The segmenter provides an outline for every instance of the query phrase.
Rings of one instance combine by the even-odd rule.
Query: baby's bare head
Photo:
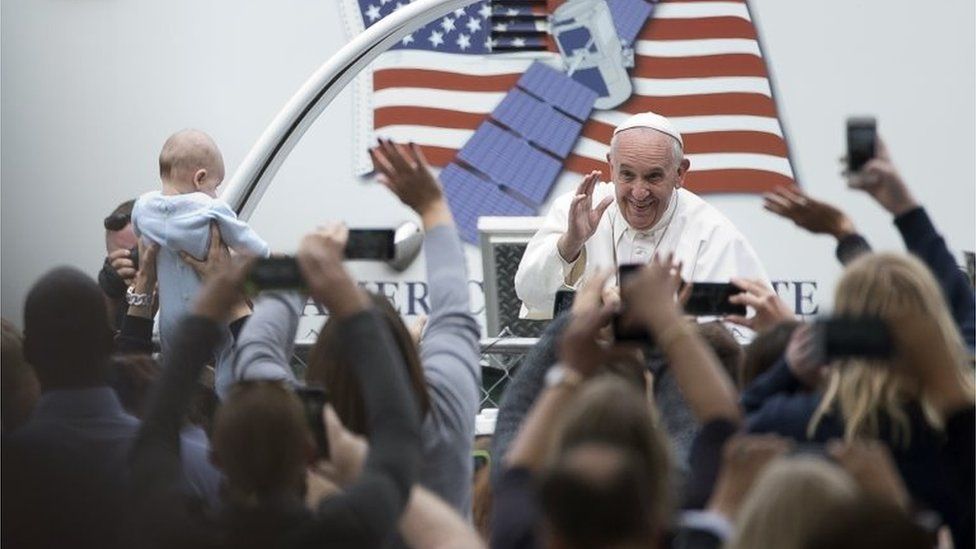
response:
[[[180,193],[201,192],[215,196],[217,187],[224,178],[224,165],[221,152],[211,137],[202,131],[194,129],[184,129],[170,136],[164,144],[159,157],[160,176],[164,185],[170,187]]]

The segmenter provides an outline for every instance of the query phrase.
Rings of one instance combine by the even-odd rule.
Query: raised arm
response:
[[[420,215],[425,231],[425,252],[428,289],[431,301],[430,315],[420,345],[420,353],[427,383],[438,396],[433,410],[446,425],[451,425],[468,440],[473,440],[473,419],[477,412],[480,397],[479,388],[481,380],[479,345],[480,327],[470,311],[466,258],[449,209],[440,186],[431,173],[420,149],[415,145],[404,146],[381,140],[379,145],[370,151],[381,181],[404,203]]]
[[[115,339],[115,350],[120,353],[151,354],[153,350],[152,335],[154,317],[157,303],[156,288],[157,277],[156,272],[156,259],[159,247],[155,244],[146,245],[140,239],[139,248],[141,261],[138,270],[133,277],[131,289],[133,295],[138,296],[140,303],[129,306],[120,326],[120,330]]]
[[[379,314],[368,307],[369,299],[342,267],[341,260],[348,231],[342,226],[334,226],[306,236],[303,240],[297,257],[312,296],[327,307],[334,320],[338,321],[339,339],[346,362],[356,365],[369,423],[372,427],[370,448],[362,474],[342,495],[325,501],[319,506],[316,523],[307,540],[310,546],[334,540],[352,541],[363,546],[378,546],[388,538],[405,506],[420,465],[419,420],[417,406],[409,388],[401,355],[397,351],[390,331]]]
[[[245,380],[272,379],[285,381],[293,385],[298,383],[289,365],[294,351],[294,340],[305,299],[299,292],[263,292],[254,304],[254,310],[237,339],[234,362],[234,377],[236,381]]]
[[[594,208],[593,199],[602,172],[595,171],[586,176],[574,193],[558,197],[553,203],[543,225],[533,237],[527,247],[515,276],[516,293],[528,310],[531,318],[551,318],[555,292],[564,285],[576,285],[586,265],[585,243],[595,232],[605,211],[613,202],[613,196],[606,196]]]

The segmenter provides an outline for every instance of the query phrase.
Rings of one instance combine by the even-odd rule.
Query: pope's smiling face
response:
[[[682,157],[677,141],[668,135],[649,128],[633,128],[621,132],[614,136],[607,158],[615,188],[617,205],[624,219],[635,229],[642,230],[651,228],[664,214],[673,194],[682,184],[690,162]]]

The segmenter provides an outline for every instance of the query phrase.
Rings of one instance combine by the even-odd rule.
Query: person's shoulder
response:
[[[692,218],[697,225],[707,229],[718,229],[730,236],[739,236],[740,233],[733,223],[717,208],[694,193],[681,187],[678,191],[679,206],[679,214],[685,217]]]

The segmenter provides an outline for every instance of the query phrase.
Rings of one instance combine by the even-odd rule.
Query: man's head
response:
[[[118,206],[104,219],[103,224],[106,231],[106,253],[109,254],[119,249],[131,249],[136,247],[138,242],[133,230],[131,223],[131,215],[135,200],[127,200]]]
[[[108,358],[112,348],[112,334],[101,289],[90,277],[75,268],[61,267],[50,271],[34,284],[27,297],[24,309],[24,356],[34,366],[43,390],[84,387],[104,384],[107,380]]]
[[[236,503],[278,501],[302,496],[305,488],[306,467],[315,457],[315,444],[299,398],[293,391],[276,381],[250,381],[237,384],[217,411],[212,436],[212,460],[227,478],[228,496]]]
[[[653,113],[641,113],[630,118],[615,129],[607,159],[616,191],[616,199],[619,210],[630,226],[639,230],[649,229],[662,218],[676,189],[681,187],[690,163],[683,155],[683,147],[680,135],[667,119]]]
[[[164,184],[181,193],[201,192],[215,197],[217,188],[224,178],[224,164],[220,150],[210,136],[200,130],[186,129],[178,132],[169,137],[164,144],[159,158],[160,176]]]
[[[544,473],[540,488],[540,497],[551,540],[549,545],[555,547],[648,546],[658,532],[653,519],[653,506],[648,477],[650,473],[642,468],[638,459],[626,450],[606,443],[590,442],[569,449]]]

